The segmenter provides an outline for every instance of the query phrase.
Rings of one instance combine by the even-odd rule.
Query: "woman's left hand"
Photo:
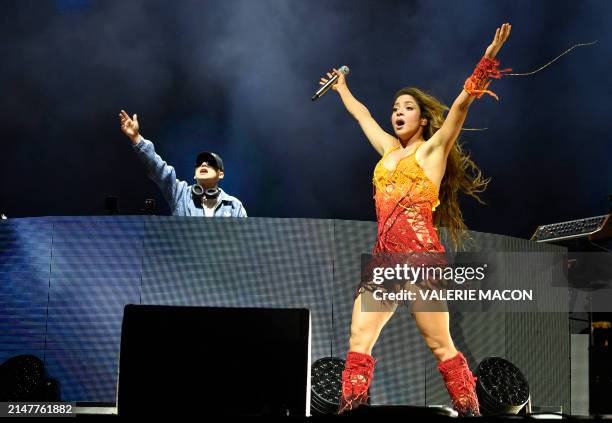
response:
[[[501,28],[497,28],[494,38],[491,44],[487,48],[485,53],[485,57],[490,58],[494,58],[497,54],[503,45],[509,37],[511,30],[511,25],[508,23],[504,23]]]

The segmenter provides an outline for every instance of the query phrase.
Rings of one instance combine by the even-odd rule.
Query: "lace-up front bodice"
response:
[[[425,142],[421,142],[416,148],[413,153],[399,160],[395,169],[391,170],[385,167],[384,163],[385,159],[392,150],[386,153],[375,167],[373,179],[375,203],[378,223],[377,241],[373,253],[388,252],[399,253],[424,251],[435,252],[444,252],[444,247],[440,244],[437,232],[433,225],[433,212],[439,204],[438,192],[432,181],[427,177],[415,158],[417,149]]]

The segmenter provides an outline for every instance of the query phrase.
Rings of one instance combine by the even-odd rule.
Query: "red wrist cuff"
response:
[[[500,62],[496,59],[483,56],[470,77],[465,80],[464,89],[472,96],[479,98],[486,93],[499,100],[498,96],[493,92],[487,89],[490,84],[490,78],[494,78],[498,79],[502,77],[504,73],[513,70],[509,68],[502,70],[498,69]]]

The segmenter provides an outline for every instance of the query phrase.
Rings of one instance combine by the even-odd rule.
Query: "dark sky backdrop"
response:
[[[123,214],[138,213],[145,198],[156,196],[164,214],[169,212],[155,186],[147,179],[118,123],[117,112],[122,108],[139,115],[142,134],[155,142],[158,152],[177,169],[178,176],[191,182],[195,154],[203,149],[216,151],[225,159],[226,173],[223,188],[243,201],[250,216],[327,218],[375,220],[370,176],[378,157],[333,92],[313,104],[310,99],[319,78],[329,67],[347,64],[352,70],[347,83],[357,98],[364,102],[383,127],[390,131],[390,105],[394,91],[406,85],[420,86],[450,105],[490,41],[496,27],[507,20],[513,24],[512,36],[499,55],[503,65],[522,73],[536,68],[577,42],[600,40],[595,46],[578,49],[535,76],[494,80],[492,88],[501,98],[500,103],[487,96],[472,105],[466,127],[488,127],[487,131],[463,133],[462,138],[485,174],[493,178],[482,206],[467,198],[461,203],[470,229],[528,238],[537,225],[608,212],[607,194],[612,193],[612,113],[612,1],[510,1],[214,0],[206,1],[108,0],[0,0],[0,109],[1,171],[0,208],[11,217],[50,215],[104,215],[104,197],[118,195]]]

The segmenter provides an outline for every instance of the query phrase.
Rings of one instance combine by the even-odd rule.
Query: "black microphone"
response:
[[[326,93],[332,86],[334,84],[337,82],[338,77],[336,74],[332,74],[334,75],[322,86],[319,89],[312,97],[311,100],[314,101],[316,100]],[[337,70],[343,74],[348,76],[349,72],[349,68],[346,66],[342,66]]]

